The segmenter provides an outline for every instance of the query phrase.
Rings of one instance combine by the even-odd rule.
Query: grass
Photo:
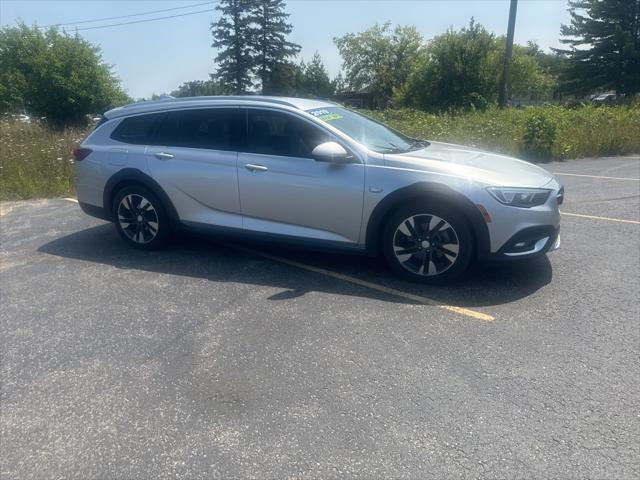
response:
[[[640,153],[640,105],[626,106],[585,106],[574,109],[556,106],[533,107],[500,110],[494,109],[457,115],[435,115],[419,111],[402,109],[364,112],[412,136],[434,140],[453,142],[526,158],[529,151],[545,152],[545,160],[617,155]],[[41,125],[16,123],[3,121],[0,125],[1,140],[0,149],[0,200],[9,200],[72,195],[74,190],[72,150],[89,131],[70,128],[62,132],[52,131]]]
[[[10,200],[45,197],[67,196],[73,194],[74,190],[73,161],[71,152],[76,145],[81,142],[87,132],[82,130],[70,129],[61,132],[50,130],[41,125],[2,121],[0,125],[1,142],[0,149],[0,200]]]
[[[381,111],[365,111],[364,113],[380,120],[407,134],[419,138],[457,143],[526,158],[528,153],[524,143],[528,120],[542,116],[555,127],[555,134],[549,146],[549,155],[543,160],[560,160],[574,158],[621,155],[640,152],[640,104],[624,106],[594,106],[588,105],[577,108],[554,106],[516,108],[501,110],[494,108],[481,112],[472,112],[460,115],[435,115],[419,111],[402,109]]]

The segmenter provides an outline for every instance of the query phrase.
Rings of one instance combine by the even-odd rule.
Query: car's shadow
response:
[[[300,282],[300,275],[292,275],[291,270],[297,268],[251,253],[262,252],[399,290],[410,294],[424,296],[442,303],[469,307],[497,305],[511,302],[530,295],[552,280],[552,267],[546,256],[530,262],[475,266],[460,279],[445,286],[436,287],[410,283],[399,279],[386,269],[381,259],[358,256],[306,251],[279,247],[189,237],[164,251],[145,252],[130,248],[118,236],[111,224],[103,224],[59,238],[43,245],[37,250],[47,254],[109,265],[124,269],[131,269],[205,279],[217,282],[231,282],[278,287],[285,290],[269,297],[273,302],[301,296],[310,291],[321,291],[334,294],[348,294],[401,303],[415,303],[406,298],[387,294],[365,287],[347,288],[347,283],[334,279],[327,281],[318,273],[300,270],[306,281]],[[238,250],[236,244],[247,248]]]

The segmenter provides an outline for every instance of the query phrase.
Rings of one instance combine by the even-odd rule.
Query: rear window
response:
[[[232,151],[236,149],[241,128],[239,118],[240,113],[238,108],[214,108],[212,109],[198,109],[174,111],[166,113],[153,140],[153,144],[157,145]]]
[[[146,145],[150,143],[155,128],[159,119],[161,118],[162,114],[148,114],[125,118],[111,134],[112,139],[125,143],[140,145]]]

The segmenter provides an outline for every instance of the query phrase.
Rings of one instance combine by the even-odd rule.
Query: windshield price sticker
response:
[[[326,109],[316,109],[314,110],[310,110],[307,112],[321,120],[327,122],[344,118],[337,113],[332,113]]]

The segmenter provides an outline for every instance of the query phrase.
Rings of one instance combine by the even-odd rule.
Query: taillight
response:
[[[92,150],[88,148],[75,148],[72,153],[73,153],[74,158],[76,161],[80,161],[84,159],[91,153],[92,153]]]

